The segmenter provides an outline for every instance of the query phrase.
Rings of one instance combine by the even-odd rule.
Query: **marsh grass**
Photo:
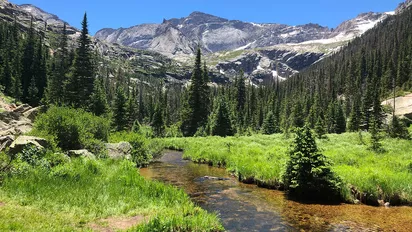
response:
[[[392,204],[412,204],[412,142],[404,140],[386,138],[381,141],[386,152],[377,154],[367,148],[370,140],[370,135],[366,133],[362,135],[366,144],[359,143],[359,135],[355,133],[348,133],[340,135],[333,134],[327,135],[328,139],[317,140],[318,146],[323,154],[332,161],[332,168],[343,181],[345,185],[342,192],[347,201],[353,201],[353,197],[360,198],[364,195],[371,195],[375,198],[388,201]],[[252,179],[257,182],[280,186],[282,185],[282,178],[288,158],[287,153],[293,138],[287,139],[281,134],[274,135],[254,135],[250,137],[229,137],[225,138],[217,137],[195,138],[168,138],[156,140],[153,142],[160,143],[166,148],[184,150],[184,157],[197,162],[210,163],[217,166],[224,163],[228,170],[239,176],[241,180]]]
[[[0,190],[0,202],[6,203],[0,211],[0,230],[42,230],[51,231],[56,229],[60,231],[89,230],[88,224],[102,218],[125,215],[130,216],[140,215],[149,218],[148,223],[136,226],[133,230],[140,231],[153,231],[160,228],[164,230],[199,231],[218,231],[223,229],[217,216],[209,213],[194,205],[183,191],[159,182],[146,180],[139,174],[134,164],[128,161],[93,160],[75,159],[68,163],[57,166],[51,169],[29,166],[10,177],[5,178]]]

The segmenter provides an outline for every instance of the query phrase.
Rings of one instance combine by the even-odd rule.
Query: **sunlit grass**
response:
[[[317,140],[318,146],[324,155],[331,159],[333,169],[343,180],[345,184],[344,194],[349,201],[350,187],[354,187],[360,192],[372,194],[380,199],[387,200],[399,196],[404,203],[412,201],[412,143],[406,140],[390,139],[385,139],[381,142],[386,152],[377,154],[368,149],[370,136],[364,132],[363,136],[364,144],[360,141],[358,133],[347,133],[342,135],[328,135],[328,139]],[[256,135],[249,137],[231,137],[225,138],[217,137],[195,138],[169,138],[156,141],[162,143],[164,147],[184,150],[184,156],[197,162],[213,163],[214,165],[225,164],[228,170],[238,175],[240,174],[242,179],[253,178],[258,181],[274,183],[282,183],[282,177],[288,157],[287,152],[292,141],[279,134],[270,136],[262,135]]]
[[[116,216],[133,216],[140,215],[148,218],[148,223],[139,225],[135,229],[139,231],[152,231],[159,228],[163,228],[169,231],[183,229],[190,231],[217,231],[222,229],[221,225],[217,216],[209,213],[194,205],[183,191],[159,182],[146,180],[140,175],[134,164],[128,161],[90,160],[77,159],[52,169],[26,167],[26,171],[5,179],[0,189],[0,201],[7,204],[0,208],[0,230],[40,230],[52,231],[90,230],[89,224],[99,219]]]

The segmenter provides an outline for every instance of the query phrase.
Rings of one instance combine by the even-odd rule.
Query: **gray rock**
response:
[[[19,134],[18,133],[15,128],[7,128],[9,129],[5,129],[1,131],[0,132],[0,136],[4,136],[13,135]]]
[[[67,152],[67,155],[72,158],[72,157],[76,158],[77,157],[82,157],[91,159],[95,159],[96,158],[94,154],[85,149],[81,149],[83,150],[71,150]]]
[[[13,112],[22,114],[23,113],[33,108],[29,105],[27,104],[23,104],[17,107],[17,108],[13,110]]]
[[[335,30],[315,24],[310,23],[303,25],[292,26],[274,23],[254,23],[244,22],[237,20],[230,20],[199,12],[194,12],[188,16],[180,19],[176,18],[168,20],[164,20],[162,24],[143,24],[128,28],[113,29],[109,28],[102,29],[96,33],[95,38],[109,42],[116,43],[140,49],[156,51],[168,56],[175,56],[181,54],[192,55],[196,47],[189,41],[199,41],[204,52],[208,53],[269,47],[279,44],[299,43],[316,40],[325,39],[332,39],[330,43],[349,40],[366,32],[360,27],[366,24],[377,23],[389,16],[385,13],[372,13],[360,14],[356,18],[344,22]]]
[[[105,145],[108,153],[108,157],[112,159],[131,159],[131,155],[132,147],[130,143],[126,142],[121,142],[119,143],[106,143]]]
[[[6,135],[8,136],[4,136],[0,137],[0,151],[3,151],[11,145],[15,139],[16,138],[12,135]]]
[[[399,97],[395,98],[395,115],[400,117],[404,117],[408,118],[412,120],[412,94],[408,94],[408,95],[401,97]],[[382,105],[388,105],[392,107],[393,109],[393,98],[382,102]]]
[[[9,152],[12,154],[16,154],[22,152],[24,148],[28,145],[33,145],[40,149],[43,149],[48,147],[49,145],[46,139],[41,138],[37,137],[29,136],[20,136],[11,144]]]
[[[30,119],[33,123],[38,114],[44,110],[44,107],[42,106],[38,106],[40,107],[33,108],[23,113],[23,116],[29,119]]]

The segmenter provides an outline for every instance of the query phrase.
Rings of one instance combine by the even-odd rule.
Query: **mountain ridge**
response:
[[[351,30],[352,36],[344,39],[349,40],[364,33],[366,30],[357,29],[353,22],[359,19],[373,22],[373,26],[391,14],[385,13],[361,13],[356,18],[342,22],[338,27],[334,29],[313,23],[293,26],[275,23],[263,23],[243,22],[239,20],[231,20],[198,11],[194,11],[186,17],[178,18],[166,19],[160,24],[141,24],[126,28],[112,29],[114,28],[105,28],[96,32],[95,37],[109,42],[113,42],[132,47],[142,49],[154,50],[170,57],[176,56],[176,54],[160,50],[153,46],[150,41],[161,35],[157,33],[157,28],[168,26],[180,31],[183,37],[190,41],[195,41],[207,53],[212,53],[216,52],[246,48],[261,48],[268,47],[279,44],[300,43],[313,40],[328,39],[334,37],[344,29]],[[195,47],[187,47],[187,51],[193,51]],[[355,28],[346,28],[350,24]],[[141,37],[145,37],[145,41],[141,41]],[[190,52],[185,55],[194,55]],[[168,41],[163,42],[169,46]]]

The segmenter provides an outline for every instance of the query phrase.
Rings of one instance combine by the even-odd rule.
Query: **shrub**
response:
[[[21,160],[22,161],[26,162],[31,165],[34,166],[38,166],[46,154],[46,150],[45,149],[41,149],[33,145],[27,145],[23,150],[18,156]]]
[[[183,137],[183,135],[180,129],[181,125],[181,123],[176,123],[178,124],[174,124],[169,127],[166,128],[165,137]]]
[[[162,145],[158,143],[152,141],[146,137],[147,133],[141,130],[139,133],[129,132],[117,132],[112,134],[110,138],[110,142],[115,143],[125,141],[130,143],[132,147],[131,156],[134,163],[139,167],[143,167],[148,165],[151,160],[159,154],[160,154],[163,149]]]
[[[305,126],[304,128],[298,128],[296,131],[296,136],[292,148],[289,153],[290,158],[287,164],[285,176],[285,186],[288,191],[289,196],[302,200],[341,201],[340,191],[341,189],[341,180],[331,171],[330,164],[326,157],[322,154],[320,154],[315,141],[309,127]]]
[[[408,129],[404,121],[400,120],[399,117],[395,116],[392,120],[389,126],[388,134],[393,138],[410,139],[410,135],[409,134]]]
[[[66,107],[57,107],[53,106],[45,113],[39,116],[35,122],[33,134],[41,136],[51,137],[58,146],[63,150],[82,149],[87,149],[94,153],[98,153],[102,151],[104,141],[107,141],[109,133],[109,120],[99,117],[80,109],[73,109]]]

